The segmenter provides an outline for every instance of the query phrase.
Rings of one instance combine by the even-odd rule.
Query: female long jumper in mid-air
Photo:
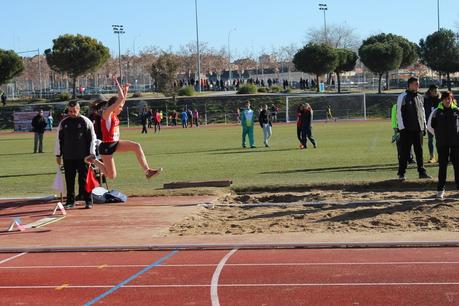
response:
[[[115,178],[117,174],[116,167],[113,155],[116,152],[134,152],[137,158],[139,164],[144,171],[146,176],[148,179],[159,174],[162,170],[162,168],[156,169],[150,169],[145,157],[145,155],[140,144],[129,140],[120,140],[120,131],[119,127],[120,123],[118,116],[121,112],[125,103],[129,87],[129,84],[125,84],[122,89],[116,77],[114,80],[118,89],[118,95],[111,98],[107,101],[103,101],[96,106],[101,107],[107,107],[103,110],[101,120],[102,142],[99,146],[99,150],[101,161],[97,159],[94,155],[90,155],[85,158],[86,163],[94,163],[101,171],[105,176],[111,179]]]

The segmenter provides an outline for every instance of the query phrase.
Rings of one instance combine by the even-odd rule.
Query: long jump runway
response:
[[[444,248],[334,249],[198,250],[101,252],[21,253],[0,253],[0,305],[7,305],[224,305],[459,305],[459,248]]]

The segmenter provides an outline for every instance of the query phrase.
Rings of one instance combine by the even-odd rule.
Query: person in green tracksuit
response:
[[[248,136],[250,145],[251,148],[255,148],[254,137],[254,113],[252,109],[250,107],[250,101],[245,102],[245,108],[241,112],[242,137],[242,147],[246,149],[246,136]]]

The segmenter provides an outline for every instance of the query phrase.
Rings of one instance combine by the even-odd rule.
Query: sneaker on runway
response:
[[[445,191],[443,189],[442,191],[438,191],[436,197],[436,199],[441,200],[445,199],[444,198]]]

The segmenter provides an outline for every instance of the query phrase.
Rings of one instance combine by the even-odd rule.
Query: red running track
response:
[[[459,248],[403,248],[399,249],[332,249],[246,250],[115,252],[41,253],[0,254],[0,305],[82,305],[92,301],[96,304],[115,305],[360,305],[459,305]]]

